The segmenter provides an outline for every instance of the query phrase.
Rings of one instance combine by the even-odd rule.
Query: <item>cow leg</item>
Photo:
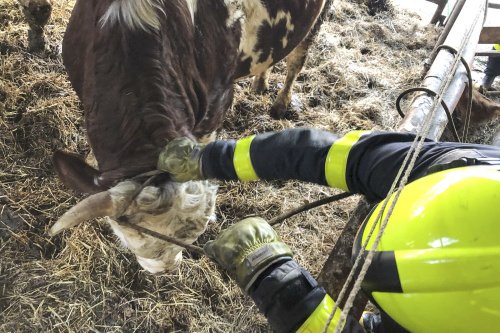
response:
[[[302,69],[306,59],[309,47],[313,40],[312,36],[308,36],[286,57],[287,73],[285,84],[282,90],[279,92],[277,97],[271,108],[271,116],[276,119],[280,119],[284,117],[291,100],[292,87],[298,75]]]
[[[45,43],[44,28],[50,17],[52,9],[51,0],[19,0],[24,14],[30,28],[28,35],[28,47],[31,52],[37,52],[45,50]]]
[[[252,87],[253,91],[259,94],[261,94],[268,90],[269,86],[268,81],[269,69],[267,69],[267,70],[255,76],[253,82]]]

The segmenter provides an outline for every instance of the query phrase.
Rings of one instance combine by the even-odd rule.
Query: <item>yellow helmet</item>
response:
[[[412,332],[492,332],[500,329],[500,166],[470,166],[443,171],[421,178],[406,186],[402,192],[380,242],[374,259],[363,283],[363,289],[369,293],[378,305],[398,323]],[[370,229],[375,222],[379,224],[384,220],[376,221],[381,207],[380,203],[361,228],[355,241],[354,252],[359,251],[360,246],[365,243]],[[377,225],[375,231],[365,249],[370,249],[378,229]]]

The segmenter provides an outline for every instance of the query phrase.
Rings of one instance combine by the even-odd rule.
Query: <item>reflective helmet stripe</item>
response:
[[[331,297],[327,293],[323,299],[313,312],[307,319],[299,328],[296,332],[299,333],[314,333],[323,332],[324,327],[335,305],[335,303]],[[333,333],[339,321],[341,313],[341,309],[337,308],[334,316],[330,323],[328,328],[327,333]]]
[[[339,188],[346,191],[349,191],[346,180],[346,172],[348,157],[351,149],[359,140],[362,136],[370,133],[370,131],[353,131],[348,133],[343,137],[336,141],[334,143],[329,150],[325,164],[325,176],[327,184],[331,187]]]
[[[233,164],[236,174],[241,181],[247,181],[258,180],[259,178],[255,171],[251,160],[250,151],[250,147],[255,135],[241,139],[236,142],[234,154],[233,159]]]
[[[408,293],[439,292],[473,290],[479,288],[492,288],[500,285],[500,246],[495,247],[477,248],[437,248],[394,251],[402,285],[403,292]],[[447,239],[436,240],[442,242]]]

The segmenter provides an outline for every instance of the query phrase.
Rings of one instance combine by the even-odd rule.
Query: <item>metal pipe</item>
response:
[[[458,0],[455,4],[442,32],[439,36],[435,44],[434,48],[429,57],[424,62],[424,71],[422,77],[423,77],[425,73],[429,70],[431,65],[435,59],[437,54],[437,48],[442,45],[448,36],[449,32],[455,23],[457,18],[461,11],[464,5],[465,0]]]
[[[495,50],[493,51],[480,51],[476,52],[476,56],[481,56],[496,57],[500,57],[500,52],[499,50]]]
[[[490,2],[489,4],[489,8],[496,9],[500,9],[500,3],[496,2]]]
[[[430,22],[432,24],[436,24],[440,19],[442,15],[443,10],[446,5],[448,1],[449,0],[441,0],[438,4],[438,5],[434,14]]]
[[[487,1],[466,1],[444,44],[452,47],[458,51],[463,39],[468,37],[469,29],[472,29],[470,36],[466,43],[463,56],[467,63],[471,64],[475,55],[475,51],[483,25],[487,7]],[[450,71],[454,60],[454,55],[446,50],[440,50],[435,59],[422,83],[422,87],[438,92],[445,83],[445,79],[450,75]],[[420,93],[413,99],[407,115],[400,125],[398,129],[404,132],[417,132],[426,116],[430,111],[434,98],[424,93]],[[444,95],[443,100],[447,105],[450,110],[454,110],[466,85],[467,79],[467,73],[464,67],[460,66],[457,70],[449,87]],[[446,126],[448,120],[444,109],[440,107],[434,118],[428,138],[435,140],[439,139]]]

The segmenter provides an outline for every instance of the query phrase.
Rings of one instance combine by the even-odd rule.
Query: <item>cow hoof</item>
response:
[[[274,119],[284,119],[287,111],[287,106],[281,103],[275,103],[271,106],[270,113],[271,117]]]
[[[270,114],[272,118],[278,120],[282,119],[291,120],[295,121],[299,119],[299,113],[293,110],[285,108],[275,108],[275,106],[273,106],[272,108],[271,106]]]
[[[269,88],[269,84],[268,84],[267,80],[259,78],[256,77],[253,81],[252,86],[252,90],[257,94],[262,94],[266,92]]]
[[[277,119],[283,119],[294,120],[298,119],[298,115],[303,109],[303,105],[300,99],[297,95],[292,95],[290,103],[287,105],[278,99],[275,101],[270,110],[270,114],[272,118]]]

